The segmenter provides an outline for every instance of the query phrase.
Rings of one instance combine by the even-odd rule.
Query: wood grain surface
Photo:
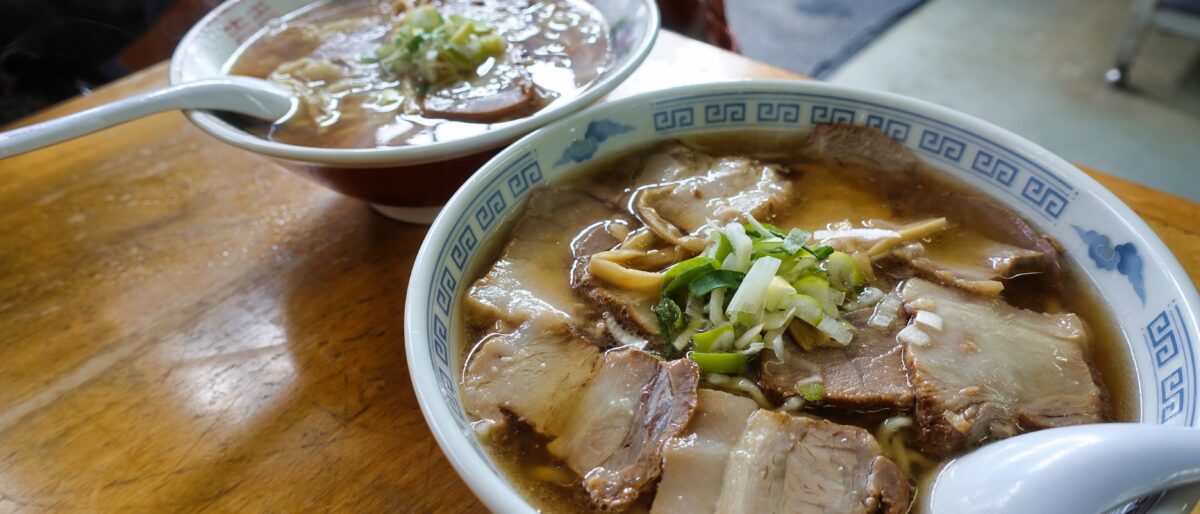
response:
[[[387,221],[359,202],[333,194],[288,173],[270,161],[209,139],[177,113],[161,114],[51,148],[0,161],[0,401],[0,512],[139,511],[215,511],[480,512],[483,508],[443,458],[424,423],[411,388],[404,358],[402,305],[409,271],[426,228]],[[647,63],[613,97],[684,83],[751,77],[798,78],[791,74],[664,32]],[[1195,279],[1200,278],[1200,204],[1088,170],[1150,222]],[[159,65],[25,121],[62,115],[165,84],[167,67]]]

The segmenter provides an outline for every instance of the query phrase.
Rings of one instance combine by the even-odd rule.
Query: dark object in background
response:
[[[1200,39],[1200,0],[1133,0],[1120,32],[1113,67],[1106,71],[1105,78],[1112,85],[1118,87],[1128,87],[1129,71],[1150,30],[1156,28],[1184,37]]]
[[[0,78],[0,122],[9,122],[56,102],[77,95],[125,74],[125,68],[115,59],[120,52],[144,32],[172,0],[0,0]]]
[[[724,0],[657,0],[661,14],[663,28],[678,32],[686,36],[735,52],[740,51],[726,18]]]

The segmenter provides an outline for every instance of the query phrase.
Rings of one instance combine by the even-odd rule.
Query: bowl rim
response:
[[[246,150],[273,157],[316,164],[352,167],[369,167],[415,165],[441,161],[485,151],[511,142],[547,124],[579,111],[605,96],[622,83],[645,61],[657,40],[661,17],[656,3],[652,0],[634,0],[646,10],[645,27],[646,35],[631,52],[631,58],[613,68],[598,81],[586,87],[579,95],[552,109],[542,109],[509,125],[464,138],[412,146],[342,149],[311,147],[273,142],[236,128],[204,110],[184,110],[186,117],[202,131],[224,142]],[[185,58],[201,35],[216,29],[216,21],[237,5],[250,0],[225,0],[190,28],[174,51],[170,60],[168,82],[172,86],[181,84]],[[296,10],[313,3],[307,2]],[[286,16],[295,10],[279,15]]]
[[[1179,306],[1194,318],[1200,317],[1200,294],[1176,257],[1146,222],[1112,192],[1071,163],[1023,137],[976,117],[923,100],[883,91],[811,81],[767,79],[743,79],[672,87],[643,93],[588,108],[525,136],[499,153],[466,181],[447,203],[430,228],[415,258],[405,302],[405,351],[413,387],[423,414],[437,442],[462,479],[488,508],[497,512],[535,512],[533,508],[505,479],[477,472],[491,469],[490,463],[472,449],[468,433],[458,430],[449,406],[442,401],[429,350],[429,338],[423,323],[431,305],[424,296],[432,282],[438,256],[433,254],[434,248],[450,238],[454,221],[506,161],[536,145],[538,140],[559,129],[633,105],[713,93],[796,91],[807,93],[850,96],[923,114],[955,126],[977,132],[1045,163],[1048,167],[1096,197],[1100,205],[1112,209],[1126,227],[1146,249],[1153,262],[1163,266],[1172,286],[1180,289]],[[1156,393],[1139,387],[1138,397],[1143,399]],[[1123,318],[1116,318],[1119,328],[1128,324]]]

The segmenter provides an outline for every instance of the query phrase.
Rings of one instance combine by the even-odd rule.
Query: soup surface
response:
[[[1040,428],[1132,418],[1135,408],[1127,352],[1097,294],[1070,269],[1057,244],[1017,216],[934,170],[924,168],[903,147],[871,129],[831,124],[806,135],[730,134],[657,145],[605,164],[571,182],[533,191],[524,213],[465,296],[467,349],[461,387],[464,407],[505,472],[535,506],[554,512],[908,512],[919,480],[941,462],[993,440]]]
[[[239,124],[257,135],[287,144],[336,148],[366,148],[425,144],[468,137],[574,97],[599,77],[610,63],[606,25],[596,9],[582,0],[354,0],[343,2],[324,0],[268,25],[246,43],[230,63],[229,73],[269,79],[295,91],[303,102],[292,116],[276,124],[248,120]]]

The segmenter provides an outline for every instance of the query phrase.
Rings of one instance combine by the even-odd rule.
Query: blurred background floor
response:
[[[1200,202],[1200,42],[1152,31],[1132,69],[1129,90],[1117,90],[1104,83],[1104,72],[1111,66],[1118,33],[1130,0],[931,0],[914,10],[826,77],[829,82],[882,89],[931,101],[977,116],[1026,137],[1069,160],[1087,165]],[[734,32],[739,37],[761,25],[742,4],[748,0],[726,2]],[[770,60],[750,47],[743,47],[748,57]],[[780,35],[779,44],[786,45],[786,35]]]

